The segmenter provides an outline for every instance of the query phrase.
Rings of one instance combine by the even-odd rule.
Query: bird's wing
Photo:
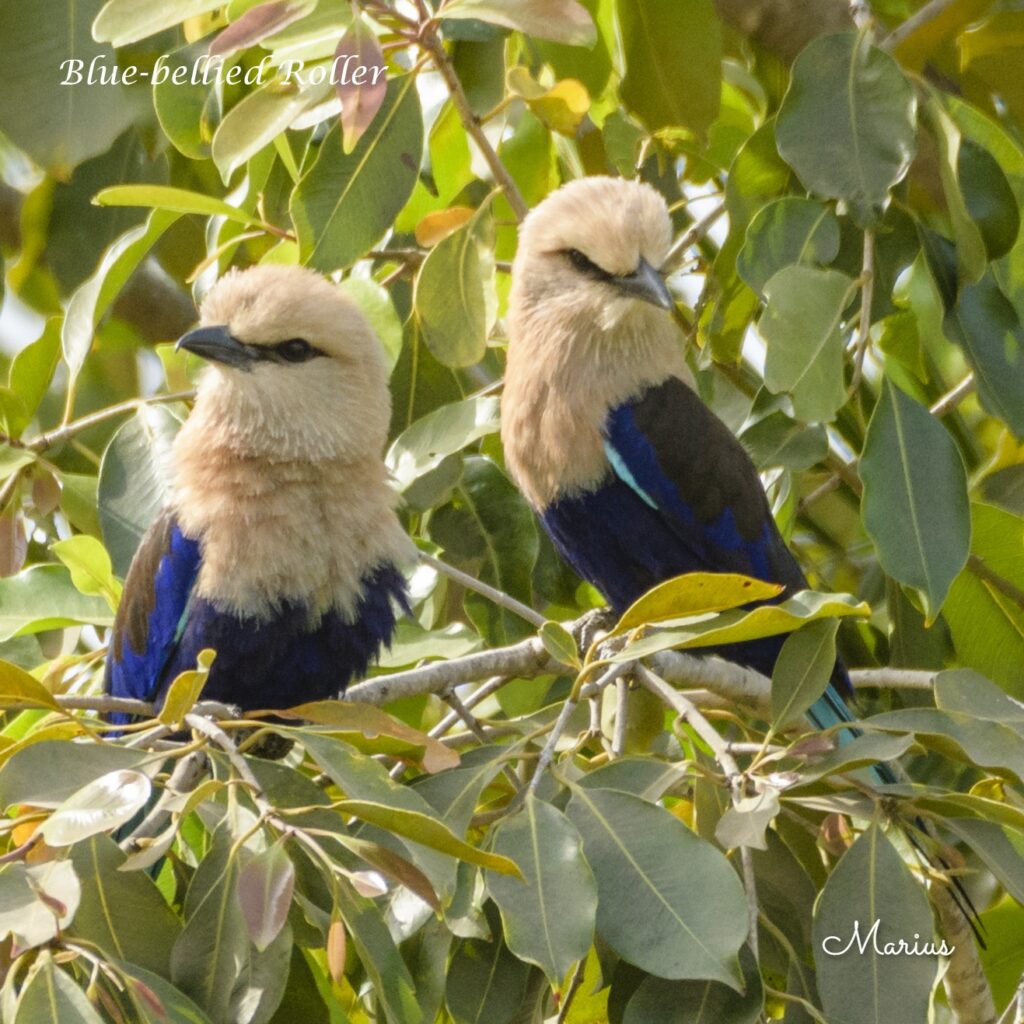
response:
[[[662,519],[688,550],[694,563],[710,571],[738,572],[785,585],[791,591],[806,587],[805,578],[777,529],[758,472],[739,441],[690,388],[678,378],[671,377],[611,411],[606,424],[605,450],[614,473]]]
[[[151,699],[158,690],[163,672],[180,638],[186,622],[192,592],[199,570],[201,558],[198,542],[183,536],[171,512],[165,510],[151,525],[144,536],[131,564],[110,639],[111,648],[107,663],[106,691],[115,696]]]

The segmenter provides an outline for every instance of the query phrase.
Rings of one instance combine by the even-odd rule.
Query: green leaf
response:
[[[539,540],[533,513],[520,494],[504,474],[490,459],[473,456],[465,460],[462,480],[456,490],[455,503],[435,512],[430,521],[431,537],[455,557],[460,569],[478,573],[480,579],[527,604],[532,602],[532,574],[539,552]],[[475,594],[467,594],[466,608],[478,629],[494,643],[505,643],[521,638],[531,630],[518,616]]]
[[[816,38],[798,55],[791,72],[791,82],[777,116],[776,135],[779,153],[794,170],[807,189],[822,196],[848,200],[860,224],[871,222],[876,211],[885,206],[890,188],[905,176],[916,149],[915,93],[892,56],[871,45],[864,34],[846,32]]]
[[[727,808],[715,827],[715,838],[719,845],[726,849],[745,847],[763,851],[767,851],[766,831],[780,811],[779,791],[770,786],[765,786],[761,792],[740,798]]]
[[[542,968],[553,986],[558,985],[575,963],[585,957],[593,939],[597,901],[597,891],[593,875],[582,853],[579,833],[561,811],[529,794],[522,810],[502,821],[494,831],[492,849],[520,865],[525,882],[493,875],[487,876],[488,891],[500,908],[507,944],[516,956]]]
[[[139,771],[123,769],[111,772],[91,781],[60,804],[42,826],[41,834],[45,842],[52,847],[68,846],[101,832],[108,832],[130,821],[146,804],[152,789],[150,779]]]
[[[744,989],[742,993],[717,982],[673,981],[650,976],[643,978],[626,1005],[621,1024],[753,1024],[762,1019],[764,996],[763,984],[757,962],[745,946],[739,954],[744,978]]]
[[[986,274],[975,284],[967,285],[961,289],[955,305],[947,314],[943,322],[943,332],[961,347],[974,373],[980,399],[986,409],[1007,424],[1018,438],[1024,438],[1024,327],[1015,308],[1000,288],[992,272]]]
[[[847,595],[828,595],[807,591],[802,591],[780,604],[766,604],[750,610],[729,610],[712,617],[704,617],[686,621],[678,626],[658,630],[631,642],[609,660],[614,662],[627,661],[669,649],[688,649],[733,643],[791,632],[809,622],[831,617],[863,616],[869,613],[869,606]]]
[[[673,127],[687,127],[703,135],[719,113],[722,44],[721,29],[711,0],[618,0],[617,5],[626,69],[619,91],[626,106],[641,118],[650,130]]]
[[[487,915],[493,937],[488,940],[472,939],[464,941],[457,946],[448,970],[445,999],[448,1011],[457,1024],[514,1024],[524,1005],[531,968],[511,953],[502,938],[497,915],[493,911]]]
[[[766,344],[765,385],[774,393],[787,392],[792,396],[795,416],[802,421],[830,421],[846,399],[843,371],[844,340],[841,325],[844,311],[852,297],[854,284],[849,277],[836,271],[793,265],[776,272],[764,287],[767,305],[757,327]]]
[[[1018,701],[1012,699],[997,685],[978,673],[969,669],[956,669],[940,672],[935,678],[933,693],[936,705],[941,710],[964,713],[979,718],[1002,723],[1012,728],[1024,737],[1024,706]]]
[[[5,3],[0,10],[0,118],[6,136],[41,166],[66,179],[71,169],[89,158],[104,153],[134,119],[135,109],[123,85],[87,85],[84,77],[93,58],[109,72],[118,64],[111,47],[98,45],[90,35],[89,25],[100,6],[100,0],[39,0],[26,17],[26,9]],[[75,84],[76,78],[72,70],[84,76]]]
[[[923,592],[928,620],[936,617],[953,581],[967,559],[970,542],[970,516],[965,468],[957,446],[940,422],[887,378],[867,430],[861,462],[864,491],[862,509],[864,524],[877,549],[881,565],[888,575]]]
[[[974,818],[945,818],[942,825],[974,850],[985,864],[999,880],[1009,894],[1019,903],[1024,905],[1024,848],[1019,833],[1011,834],[999,824]]]
[[[44,740],[18,750],[0,767],[0,808],[5,809],[16,803],[54,809],[87,784],[109,772],[135,770],[153,759],[147,752],[106,743],[68,743],[56,740]]]
[[[29,703],[54,710],[60,710],[60,706],[46,687],[23,669],[9,662],[0,660],[0,707],[15,704]]]
[[[584,853],[594,873],[598,890],[597,929],[602,939],[627,961],[662,978],[716,980],[738,989],[741,983],[736,956],[746,937],[746,907],[743,889],[736,874],[720,852],[694,834],[669,812],[628,794],[605,790],[574,788],[567,814],[582,836]]]
[[[118,429],[104,453],[99,478],[99,511],[105,542],[116,572],[122,576],[126,575],[135,551],[145,531],[169,500],[171,493],[170,463],[172,442],[182,422],[165,406],[144,405]]]
[[[72,864],[66,860],[55,860],[36,865],[26,865],[20,862],[5,865],[0,875],[0,937],[13,936],[18,946],[25,949],[44,944],[52,939],[73,920],[80,899],[80,883]]]
[[[251,940],[258,951],[263,952],[277,937],[286,923],[295,883],[295,869],[280,840],[251,858],[237,875],[237,895]]]
[[[132,274],[160,238],[179,218],[179,214],[158,210],[153,212],[145,223],[132,228],[119,237],[106,251],[96,271],[73,294],[67,308],[61,331],[61,343],[64,357],[72,379],[76,378],[92,345],[96,327]],[[155,190],[159,186],[122,186],[127,190]]]
[[[775,135],[776,121],[772,118],[766,121],[744,142],[733,161],[726,179],[726,206],[732,223],[738,228],[745,228],[760,209],[769,201],[786,192],[792,173],[789,167],[780,157],[776,146]]]
[[[909,732],[915,734],[925,747],[936,750],[948,757],[992,769],[994,773],[1005,776],[1011,774],[1024,781],[1024,738],[1011,728],[1001,723],[976,718],[963,712],[952,712],[929,708],[909,708],[883,713],[864,720],[865,727],[892,732]]]
[[[987,505],[973,504],[971,511],[972,535],[972,559],[954,581],[943,609],[943,616],[949,626],[959,662],[982,673],[1019,699],[1024,699],[1024,683],[1019,669],[1024,662],[1024,604],[1009,595],[1024,592],[1024,522],[1016,515]]]
[[[736,608],[758,601],[769,600],[778,596],[783,590],[781,585],[763,581],[739,574],[704,572],[694,572],[673,578],[654,587],[630,606],[618,621],[612,636],[647,625]]]
[[[386,462],[400,491],[407,489],[413,482],[439,466],[447,457],[461,450],[481,438],[497,432],[500,424],[500,400],[493,396],[482,396],[440,406],[415,422],[400,434],[387,453]]]
[[[444,824],[431,816],[415,811],[363,800],[344,800],[335,805],[336,809],[411,840],[470,863],[504,874],[521,878],[522,874],[517,865],[506,857],[489,853],[472,846],[460,839]]]
[[[956,242],[956,258],[961,278],[968,283],[978,281],[984,273],[987,261],[986,247],[981,231],[969,211],[959,179],[961,138],[960,132],[952,118],[946,113],[937,94],[931,93],[923,107],[926,122],[930,128],[938,149],[938,168]]]
[[[190,999],[168,982],[164,976],[167,972],[157,973],[135,964],[122,962],[117,965],[129,979],[128,983],[135,991],[144,1010],[154,1010],[145,1015],[141,1024],[212,1024],[209,1018]],[[151,992],[161,1009],[150,1007],[148,997]],[[140,986],[145,986],[146,991],[145,995],[140,995]]]
[[[372,279],[349,276],[339,284],[340,289],[351,298],[368,320],[375,333],[382,343],[389,369],[393,369],[399,358],[403,345],[403,327],[388,291]]]
[[[861,835],[844,855],[827,880],[816,908],[814,923],[814,954],[817,967],[817,984],[825,1015],[832,1024],[889,1024],[897,1020],[926,1020],[929,1012],[929,998],[937,966],[936,957],[903,953],[888,955],[879,952],[888,942],[912,945],[917,932],[922,945],[932,938],[933,922],[927,896],[876,824]],[[869,940],[863,954],[857,945],[839,955],[832,955],[846,948],[857,928],[862,942],[877,920],[877,944]]]
[[[153,104],[161,130],[177,150],[190,159],[203,160],[210,158],[212,128],[210,124],[211,102],[214,90],[211,84],[203,84],[201,75],[197,73],[193,84],[192,77],[198,61],[207,56],[206,47],[202,41],[176,50],[166,51],[161,56],[160,63],[165,69],[159,80],[153,83]],[[179,81],[173,80],[176,73]]]
[[[37,961],[31,974],[21,992],[12,1024],[32,1024],[43,1021],[59,1022],[63,1024],[103,1024],[103,1019],[90,1002],[85,993],[66,973],[57,967],[51,954],[46,951]]]
[[[213,136],[211,154],[224,182],[228,182],[235,170],[243,165],[288,128],[299,115],[331,97],[331,88],[329,80],[302,90],[295,80],[272,79],[240,100],[224,117]]]
[[[811,762],[806,770],[800,771],[800,784],[809,783],[828,776],[848,772],[882,762],[896,760],[915,744],[911,736],[886,735],[875,733],[866,733],[840,745],[824,757]]]
[[[1007,178],[995,157],[984,146],[962,137],[957,160],[957,176],[969,217],[979,230],[989,259],[998,259],[1008,253],[1016,242],[1020,227],[1020,212],[1017,200]]]
[[[249,941],[244,917],[237,896],[236,888],[240,867],[240,852],[232,857],[231,842],[224,828],[218,830],[214,845],[200,863],[190,885],[186,900],[187,920],[173,947],[171,961],[171,981],[216,1021],[228,1020],[232,990],[245,971],[250,958]]]
[[[807,469],[826,458],[828,447],[826,430],[820,426],[810,426],[795,421],[781,411],[775,411],[760,419],[742,432],[740,439],[758,468],[762,470],[777,467],[795,470]]]
[[[836,663],[835,639],[839,620],[827,619],[811,623],[791,634],[783,644],[772,673],[771,701],[772,705],[772,729],[776,730],[797,719],[815,703],[827,687]]]
[[[415,277],[414,307],[427,346],[442,365],[456,368],[474,365],[482,359],[485,352],[488,326],[480,248],[476,238],[476,223],[475,218],[433,247]]]
[[[113,622],[113,616],[105,600],[84,595],[75,588],[66,567],[50,564],[39,564],[31,567],[14,576],[0,579],[0,642],[16,636],[80,624],[110,626]]]
[[[572,45],[592,47],[596,40],[596,30],[593,20],[587,10],[575,0],[454,0],[444,6],[438,16],[443,19],[474,19],[520,31],[528,35]]]
[[[257,218],[217,197],[169,186],[143,184],[114,186],[104,189],[96,195],[94,202],[100,206],[136,206],[182,214],[193,214],[210,217],[221,217],[248,226],[261,224]]]
[[[118,47],[134,42],[176,25],[186,20],[211,11],[221,6],[224,0],[175,0],[171,3],[154,5],[146,0],[108,0],[96,18],[92,26],[93,38],[109,42]]]
[[[102,544],[95,537],[80,534],[51,544],[51,550],[70,571],[72,583],[82,594],[103,596],[112,610],[116,610],[121,595],[122,587],[119,581],[114,577],[109,556]]]
[[[406,963],[391,937],[383,917],[378,909],[370,900],[358,895],[347,885],[340,885],[336,894],[338,909],[361,962],[374,985],[374,993],[384,1007],[389,1024],[421,1024],[422,1017],[416,1002],[413,981]]]
[[[546,621],[540,629],[538,634],[545,648],[551,656],[564,665],[569,665],[579,668],[581,664],[576,641],[570,632],[559,623],[552,621]]]
[[[422,797],[438,812],[454,831],[461,834],[467,829],[474,813],[481,793],[500,770],[504,758],[517,752],[517,744],[512,743],[507,745],[488,745],[467,751],[461,758],[461,766],[430,777],[421,777],[416,780],[416,793]]]
[[[414,74],[390,82],[387,98],[376,118],[349,155],[342,152],[339,126],[332,129],[320,144],[316,159],[300,180],[291,196],[290,209],[298,238],[302,261],[316,269],[329,271],[350,265],[382,237],[408,198],[416,180],[423,150],[423,125]]]
[[[9,373],[9,387],[21,400],[24,410],[24,418],[17,424],[8,423],[8,429],[18,437],[37,412],[48,390],[58,363],[61,349],[60,342],[62,320],[58,317],[51,317],[47,322],[40,337],[20,350],[12,361]]]
[[[747,229],[745,241],[737,257],[737,272],[755,291],[762,292],[769,279],[779,270],[793,264],[830,264],[838,254],[840,241],[839,223],[831,208],[813,200],[800,197],[786,197],[767,204],[754,217]]]
[[[81,882],[81,898],[73,923],[73,933],[78,937],[97,944],[108,957],[124,960],[164,975],[169,974],[171,950],[182,925],[146,872],[124,872],[119,870],[126,858],[113,839],[102,835],[94,835],[87,841],[76,844],[69,854]]]

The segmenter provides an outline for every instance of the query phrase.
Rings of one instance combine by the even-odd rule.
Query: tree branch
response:
[[[859,323],[854,358],[854,368],[849,391],[852,396],[858,391],[863,374],[863,367],[870,341],[871,311],[873,302],[874,280],[874,230],[866,229],[863,234],[862,266],[861,273],[861,304],[859,316]]]
[[[879,45],[884,50],[891,51],[924,25],[938,17],[958,0],[932,0],[890,33]]]
[[[939,918],[941,937],[954,947],[949,959],[948,967],[943,976],[943,984],[951,1007],[959,1024],[995,1024],[997,1017],[992,993],[979,958],[976,944],[968,921],[945,884],[933,880],[929,888],[929,895]]]
[[[941,417],[956,408],[963,399],[975,390],[975,380],[973,371],[970,371],[963,380],[943,396],[930,408],[930,412],[937,417]]]
[[[744,797],[745,779],[723,736],[717,731],[690,700],[644,666],[638,665],[635,669],[635,678],[646,688],[657,696],[676,712],[681,720],[689,724],[703,741],[711,748],[716,760],[725,774],[729,785],[734,805],[738,805]],[[748,912],[748,942],[756,960],[758,954],[758,924],[759,912],[755,879],[750,848],[742,845],[739,850]]]
[[[428,21],[421,25],[420,45],[430,54],[435,66],[444,80],[454,105],[467,132],[474,141],[488,165],[496,184],[501,188],[517,220],[522,221],[530,211],[514,180],[483,131],[480,121],[471,109],[468,99],[441,41]]]

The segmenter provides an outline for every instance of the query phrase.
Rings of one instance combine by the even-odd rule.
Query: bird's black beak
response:
[[[184,349],[208,360],[239,369],[249,370],[258,357],[258,353],[254,346],[247,345],[234,338],[227,326],[208,326],[195,329],[182,336],[175,345],[175,350]]]
[[[654,267],[642,257],[633,273],[617,277],[614,282],[623,293],[643,300],[665,310],[673,310],[675,303],[662,276]]]

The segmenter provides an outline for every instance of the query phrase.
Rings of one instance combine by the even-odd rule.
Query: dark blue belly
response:
[[[222,612],[205,600],[194,601],[185,631],[163,674],[157,700],[162,701],[171,682],[181,672],[195,667],[198,654],[205,648],[215,649],[216,657],[202,697],[236,705],[244,709],[284,708],[311,701],[338,697],[352,680],[362,678],[382,647],[390,642],[396,622],[396,606],[407,608],[404,578],[394,567],[386,565],[364,580],[364,591],[352,623],[343,621],[336,613],[329,613],[311,630],[306,607],[285,602],[268,622]]]

